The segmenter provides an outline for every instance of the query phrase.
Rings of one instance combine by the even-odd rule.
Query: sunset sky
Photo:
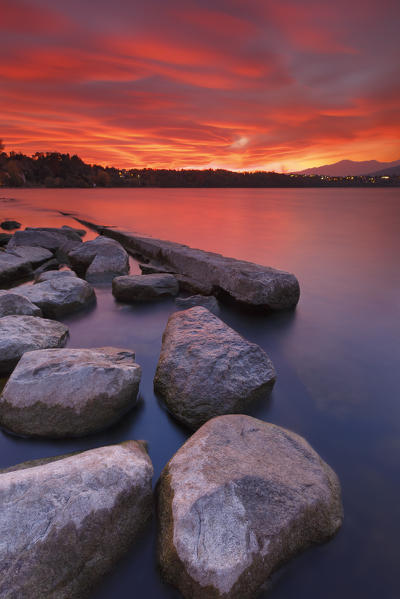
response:
[[[79,154],[85,161],[124,167],[214,168],[296,170],[346,158],[357,160],[376,159],[386,161],[400,159],[400,0],[135,0],[0,0],[0,135],[9,151],[59,151]]]

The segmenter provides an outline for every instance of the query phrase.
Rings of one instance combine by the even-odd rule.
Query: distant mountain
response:
[[[400,166],[400,160],[385,163],[374,160],[357,162],[358,161],[343,160],[335,163],[307,169],[298,172],[295,174],[315,175],[338,176],[351,176],[364,175]]]
[[[393,177],[396,176],[400,176],[400,165],[396,165],[398,166],[394,166],[370,173],[369,172],[370,176],[376,176],[374,177],[385,176],[389,176]]]

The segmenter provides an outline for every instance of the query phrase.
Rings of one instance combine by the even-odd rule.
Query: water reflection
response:
[[[329,544],[311,549],[290,563],[276,579],[267,596],[271,599],[295,599],[351,597],[398,599],[397,557],[399,509],[400,406],[399,401],[400,278],[398,269],[400,212],[397,190],[114,190],[16,190],[1,192],[18,200],[9,205],[0,201],[0,216],[18,220],[25,226],[77,226],[72,218],[55,211],[78,212],[85,218],[188,244],[296,272],[301,284],[302,296],[296,312],[262,316],[223,305],[220,317],[248,339],[259,344],[270,355],[279,376],[269,401],[252,404],[250,414],[302,433],[337,472],[342,483],[346,521],[338,536]],[[148,305],[127,305],[116,303],[107,287],[96,288],[97,305],[90,310],[64,319],[70,328],[69,347],[117,346],[134,350],[144,372],[140,390],[143,401],[111,429],[83,439],[52,441],[28,440],[0,434],[0,463],[5,466],[29,459],[115,443],[131,438],[147,439],[157,478],[166,462],[188,437],[188,432],[171,418],[153,392],[153,379],[165,324],[175,308],[173,299]],[[179,593],[161,583],[155,563],[154,521],[145,531],[140,541],[92,596],[98,599],[136,595],[160,599],[179,598]],[[30,210],[31,204],[44,210]],[[96,236],[90,231],[85,240]]]

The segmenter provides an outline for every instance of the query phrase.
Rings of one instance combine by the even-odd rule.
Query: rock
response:
[[[48,250],[44,248],[32,246],[18,246],[12,249],[7,249],[7,253],[15,255],[25,260],[30,263],[33,267],[37,266],[53,258],[53,254]]]
[[[0,225],[0,227],[4,230],[11,230],[18,229],[21,227],[21,223],[17,222],[19,221],[11,220],[4,220]]]
[[[0,291],[0,318],[9,315],[19,315],[42,316],[41,309],[26,298],[11,292]]]
[[[178,274],[178,273],[174,275],[177,279],[179,284],[179,290],[182,292],[187,292],[193,294],[209,295],[213,293],[214,289],[212,285],[199,282],[199,281],[184,275]]]
[[[141,376],[141,367],[134,362],[135,354],[128,350],[107,347],[95,349],[46,349],[24,353],[10,377],[0,397],[0,426],[19,435],[47,437],[73,437],[82,436],[99,431],[113,424],[135,405]]]
[[[83,243],[80,247],[70,252],[68,256],[71,264],[78,274],[85,277],[85,279],[93,283],[111,282],[113,278],[119,275],[126,275],[129,271],[129,258],[127,253],[119,243],[113,240],[102,237],[99,237],[94,240]]]
[[[63,347],[67,341],[68,335],[68,327],[61,323],[45,319],[39,317],[20,315],[11,315],[0,318],[0,375],[8,375],[16,365],[24,352],[48,348],[59,347]]]
[[[13,292],[28,298],[33,303],[40,307],[44,315],[51,318],[57,318],[85,308],[95,302],[96,298],[93,287],[87,282],[76,277],[70,276],[56,277],[40,283],[14,288]]]
[[[163,470],[158,487],[160,532],[159,537],[159,560],[163,576],[188,599],[250,599],[256,596],[273,571],[296,554],[314,543],[324,542],[336,533],[342,522],[342,509],[339,482],[335,474],[302,437],[280,427],[243,415],[227,415],[210,420],[190,438],[173,457]]]
[[[62,255],[70,251],[82,243],[80,236],[76,233],[67,229],[47,227],[39,228],[34,228],[28,227],[23,231],[17,231],[12,237],[8,245],[9,250],[21,246],[37,246],[47,249],[52,252],[58,252]]]
[[[11,234],[4,233],[0,233],[0,247],[6,246],[10,240],[12,236]]]
[[[0,474],[0,491],[2,499],[0,518],[2,575],[0,579],[0,598],[5,599],[81,599],[88,596],[103,576],[129,548],[151,513],[152,505],[151,481],[153,470],[151,462],[141,442],[128,441],[119,445],[98,448],[68,456],[59,456],[52,461],[38,461],[21,465],[14,470]]]
[[[48,260],[34,270],[34,275],[35,281],[37,277],[38,277],[43,273],[47,271],[52,271],[57,270],[60,266],[60,264],[58,260],[54,258],[53,258],[49,260]]]
[[[133,302],[159,299],[168,296],[175,296],[179,291],[179,285],[173,274],[150,274],[148,275],[134,275],[117,277],[113,280],[112,287],[112,292],[116,299],[123,302]]]
[[[146,264],[140,263],[139,266],[140,269],[143,274],[174,274],[176,273],[172,273],[172,271],[165,268],[164,267],[153,264]]]
[[[59,278],[71,277],[76,278],[77,276],[75,272],[69,269],[64,270],[51,270],[44,272],[38,273],[35,277],[34,283],[42,283],[42,282]]]
[[[86,234],[86,230],[84,229],[79,229],[66,225],[64,225],[60,228],[68,230],[73,231],[81,237],[84,237]]]
[[[9,253],[6,251],[0,251],[0,286],[4,286],[16,281],[32,276],[32,267],[30,261],[13,254]]]
[[[219,315],[219,311],[220,313],[218,302],[214,296],[195,295],[183,298],[176,298],[175,301],[176,306],[181,310],[185,310],[192,307],[198,306],[202,306],[206,308],[215,315]]]
[[[281,310],[292,309],[297,305],[300,294],[299,283],[293,274],[270,267],[230,258],[214,253],[191,248],[184,245],[168,241],[134,235],[117,230],[97,227],[104,234],[120,242],[130,253],[140,255],[167,269],[189,278],[202,284],[207,291],[194,291],[206,294],[213,292],[219,292],[222,297],[226,295],[243,304],[269,310]]]
[[[246,340],[205,308],[199,306],[172,314],[169,319],[163,336],[161,352],[154,379],[154,388],[164,399],[168,409],[176,418],[191,428],[196,428],[215,416],[244,411],[249,402],[257,398],[266,398],[273,386],[277,374],[271,361],[265,352],[257,345]]]

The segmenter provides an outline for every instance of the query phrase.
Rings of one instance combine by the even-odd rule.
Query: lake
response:
[[[341,531],[330,543],[312,548],[290,562],[274,579],[272,589],[260,596],[275,599],[399,598],[398,543],[400,531],[400,384],[400,233],[400,195],[398,189],[149,189],[0,190],[0,217],[16,218],[24,226],[77,226],[74,220],[57,211],[73,212],[88,220],[189,245],[294,272],[301,285],[301,299],[295,312],[257,315],[224,306],[220,317],[246,338],[260,345],[270,356],[279,374],[270,401],[252,407],[250,415],[286,427],[304,436],[337,473],[342,485],[345,519]],[[157,478],[164,465],[190,434],[170,417],[154,395],[152,383],[166,321],[175,308],[173,300],[134,306],[115,303],[109,288],[98,287],[96,308],[61,319],[70,327],[69,347],[92,347],[110,345],[133,349],[143,370],[140,405],[110,430],[86,438],[62,441],[28,440],[0,433],[0,468],[26,460],[135,439],[147,439]],[[177,599],[181,594],[161,581],[155,563],[155,523],[151,522],[133,548],[93,594],[94,599],[124,598],[149,596],[153,599]],[[136,263],[132,260],[132,272],[139,272]],[[89,231],[85,240],[95,236]]]

